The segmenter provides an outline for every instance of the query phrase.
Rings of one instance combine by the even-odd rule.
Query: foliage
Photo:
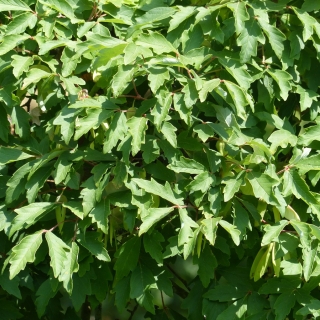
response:
[[[102,302],[112,312],[111,317],[122,319],[251,319],[309,319],[320,316],[320,297],[318,287],[320,280],[319,242],[320,238],[320,113],[319,95],[320,5],[316,0],[216,0],[208,1],[168,0],[24,0],[0,0],[0,256],[0,309],[1,319],[88,319],[92,311],[98,320]]]

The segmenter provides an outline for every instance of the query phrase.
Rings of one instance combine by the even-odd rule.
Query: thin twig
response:
[[[132,320],[135,312],[136,312],[137,308],[138,308],[138,304],[136,304],[133,310],[129,310],[127,309],[128,312],[131,313],[129,318],[128,319],[128,320]]]

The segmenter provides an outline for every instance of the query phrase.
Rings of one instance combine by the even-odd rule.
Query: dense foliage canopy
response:
[[[0,312],[2,320],[27,319],[89,319],[90,311],[99,320],[101,311],[113,319],[229,319],[310,319],[320,316],[320,261],[319,257],[320,225],[320,97],[320,2],[315,0],[211,0],[18,0],[0,0]]]

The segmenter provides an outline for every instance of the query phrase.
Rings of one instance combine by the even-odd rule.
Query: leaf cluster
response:
[[[319,317],[320,237],[320,105],[319,101],[320,35],[320,5],[315,0],[214,0],[208,1],[170,0],[69,0],[0,0],[0,319],[89,319],[91,313],[122,319],[276,319],[307,319]]]

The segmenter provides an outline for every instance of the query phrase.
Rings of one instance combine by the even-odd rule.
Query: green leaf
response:
[[[90,217],[92,217],[92,221],[97,223],[97,227],[103,232],[106,234],[108,233],[108,217],[111,213],[110,208],[110,203],[109,199],[103,199],[97,204],[96,204],[92,211],[89,214]]]
[[[30,263],[34,261],[36,252],[40,246],[42,242],[42,230],[34,234],[26,236],[16,245],[12,249],[12,253],[11,253],[9,262],[10,264],[10,279],[13,279],[19,272],[25,268],[27,263],[30,262]]]
[[[10,148],[1,146],[0,149],[0,165],[6,164],[8,163],[17,161],[30,158],[36,156],[28,154],[18,149]]]
[[[301,8],[303,11],[307,11],[307,12],[320,10],[320,3],[316,2],[312,0],[305,0],[304,3],[303,3]]]
[[[51,267],[52,267],[55,278],[58,278],[63,271],[64,269],[64,264],[67,259],[66,251],[69,251],[69,247],[59,238],[50,231],[49,231],[45,233],[45,238],[46,238],[49,249],[50,263]]]
[[[216,238],[216,234],[218,226],[218,224],[222,218],[220,217],[218,218],[208,218],[201,221],[201,223],[203,226],[203,228],[201,230],[211,245],[214,246]]]
[[[311,242],[311,246],[309,247],[304,247],[302,251],[303,253],[303,273],[305,281],[309,281],[309,280],[316,265],[317,253],[319,245],[319,240],[317,239],[312,241]]]
[[[315,141],[320,141],[320,125],[314,125],[316,126],[311,126],[305,129],[303,133],[298,137],[298,144],[306,146],[310,145],[311,142],[317,140]]]
[[[76,17],[74,13],[74,10],[70,4],[65,0],[49,0],[47,1],[39,0],[40,3],[44,4],[44,5],[53,9],[66,16],[67,17],[71,20],[71,23],[76,23],[82,21]]]
[[[25,184],[27,180],[26,181],[25,175],[30,172],[31,167],[32,167],[37,160],[35,161],[29,161],[31,162],[25,164],[15,171],[11,178],[8,180],[7,184],[6,197],[5,202],[8,204],[12,203],[15,200],[25,191]]]
[[[157,100],[155,106],[152,110],[151,113],[154,117],[154,123],[158,131],[160,131],[162,123],[166,120],[169,112],[169,110],[172,104],[172,95],[168,92],[165,90],[159,90],[159,92],[157,95]]]
[[[297,143],[298,139],[298,138],[290,132],[286,130],[280,129],[282,130],[277,130],[275,131],[269,136],[268,141],[272,143],[270,149],[271,153],[274,154],[277,150],[277,149],[280,145],[283,149],[287,147],[289,143],[293,148]]]
[[[199,98],[201,102],[204,102],[207,98],[207,94],[211,92],[217,87],[220,85],[221,80],[219,79],[214,79],[207,81],[203,82],[203,83],[199,92]]]
[[[29,203],[30,203],[34,202],[37,196],[39,189],[43,187],[44,184],[52,172],[52,168],[49,166],[45,167],[42,167],[37,170],[31,177],[25,186],[27,190],[27,198]]]
[[[291,90],[291,84],[292,76],[288,73],[285,71],[276,69],[276,70],[268,68],[267,71],[272,78],[276,81],[279,87],[280,91],[280,95],[283,100],[287,100],[289,91]]]
[[[133,298],[137,298],[150,288],[150,286],[154,284],[155,282],[153,275],[150,270],[141,263],[138,263],[138,264],[131,274],[130,283],[130,298],[135,299]]]
[[[72,164],[69,160],[69,156],[67,152],[61,154],[55,164],[56,170],[55,176],[54,179],[56,185],[60,184],[66,177],[71,168]]]
[[[73,306],[76,311],[79,311],[81,307],[84,303],[86,299],[86,297],[91,295],[92,294],[91,281],[89,273],[85,273],[81,278],[78,274],[74,274],[73,279],[73,283],[74,287],[71,296],[70,296],[72,303]]]
[[[283,201],[285,200],[279,199],[274,195],[274,187],[279,184],[278,180],[275,179],[268,175],[267,174],[254,172],[253,171],[246,174],[252,187],[255,196],[262,199],[266,202],[273,205],[280,205],[279,201]]]
[[[185,172],[185,173],[196,174],[200,174],[204,172],[205,170],[204,166],[198,162],[192,159],[186,158],[182,156],[180,159],[175,161],[171,164],[167,166],[170,169],[178,173]]]
[[[312,106],[313,101],[317,101],[318,94],[315,92],[311,90],[306,89],[302,88],[304,87],[298,86],[297,87],[296,93],[297,91],[300,95],[300,105],[301,111],[304,111]]]
[[[310,249],[310,241],[311,236],[310,235],[310,230],[311,232],[309,225],[306,223],[295,220],[291,220],[290,223],[296,231],[299,237],[300,237],[300,241],[302,245],[302,247]]]
[[[48,305],[50,299],[54,297],[58,291],[58,286],[54,283],[57,281],[56,279],[48,278],[41,284],[36,292],[36,296],[37,296],[35,303],[37,310],[37,314],[39,318],[45,313],[47,305]]]
[[[241,232],[235,227],[237,226],[232,225],[228,222],[224,220],[220,220],[219,223],[231,236],[234,242],[237,246],[240,244],[240,238]]]
[[[239,117],[245,120],[247,117],[247,113],[245,110],[245,106],[249,104],[248,97],[240,87],[233,83],[229,81],[224,80],[223,82],[227,88],[231,98],[231,100],[236,108],[237,114]]]
[[[31,57],[27,57],[16,55],[12,55],[12,60],[11,64],[13,67],[13,73],[14,75],[17,79],[20,78],[23,73],[28,71],[30,66],[32,65],[34,61],[33,60]]]
[[[12,224],[9,235],[11,237],[14,233],[22,228],[27,228],[32,225],[36,222],[47,213],[51,211],[56,205],[55,203],[45,202],[38,202],[36,203],[32,203],[24,207],[17,209],[15,209],[15,211],[18,215],[13,219]]]
[[[291,9],[293,9],[299,19],[302,23],[304,27],[303,32],[303,40],[305,43],[308,39],[309,40],[313,33],[313,29],[314,25],[318,23],[316,19],[303,10],[294,7]]]
[[[164,122],[161,128],[161,131],[165,137],[168,142],[175,148],[177,148],[177,137],[175,133],[176,130],[177,132],[177,128],[169,122]]]
[[[116,97],[123,93],[123,92],[127,87],[128,85],[132,80],[137,67],[133,65],[120,65],[118,69],[118,72],[114,75],[111,86]]]
[[[249,21],[245,21],[245,26],[242,30],[241,33],[237,39],[237,43],[241,46],[240,57],[240,61],[241,63],[245,63],[249,61],[252,56],[254,57],[257,56],[258,41],[263,44],[264,44],[265,40],[264,36],[259,25],[255,19],[250,19]]]
[[[224,188],[224,202],[228,202],[229,200],[233,198],[234,194],[238,192],[240,188],[240,187],[244,182],[245,171],[244,170],[240,172],[239,172],[236,178],[231,177],[226,180],[227,179],[224,179],[224,183],[227,185]]]
[[[11,113],[11,118],[12,122],[14,125],[15,133],[21,137],[21,138],[26,139],[30,136],[30,124],[29,122],[31,117],[30,116],[22,107],[18,106],[14,106]]]
[[[247,20],[249,20],[249,16],[247,11],[245,3],[241,2],[237,2],[235,3],[229,2],[227,5],[227,7],[231,9],[234,12],[235,22],[236,33],[239,34],[241,33],[245,26],[244,22]]]
[[[159,33],[155,32],[151,32],[147,35],[148,34],[141,34],[136,41],[136,44],[145,47],[150,48],[157,54],[168,53],[172,52],[174,53],[178,53],[177,51],[168,40],[166,40],[164,36]]]
[[[164,238],[161,233],[156,230],[154,230],[150,233],[151,234],[147,233],[143,236],[143,242],[146,253],[147,251],[153,259],[159,264],[162,264],[163,258],[161,242],[164,242]]]
[[[146,130],[148,129],[147,122],[148,122],[147,118],[143,117],[131,117],[127,122],[128,128],[129,126],[129,131],[132,136],[132,143],[131,141],[132,147],[132,155],[135,156],[141,149],[141,144],[145,144],[145,138]]]
[[[27,75],[24,79],[22,87],[22,89],[26,89],[30,84],[34,84],[39,82],[42,78],[43,79],[47,78],[51,76],[51,73],[43,70],[39,68],[36,67],[31,69],[30,70],[27,74]]]
[[[178,10],[172,17],[172,18],[169,23],[169,27],[167,31],[168,33],[177,28],[180,24],[193,15],[196,14],[197,11],[191,6],[184,7],[182,6],[178,6]]]
[[[284,50],[284,45],[283,43],[286,39],[285,35],[277,28],[274,26],[270,24],[261,17],[257,16],[257,19],[262,29],[269,39],[270,44],[275,53],[277,57],[281,60],[282,55]]]
[[[107,262],[111,261],[110,257],[103,243],[97,239],[96,240],[97,234],[93,232],[87,232],[85,236],[81,233],[77,238],[77,239],[81,245],[100,260],[103,261]]]
[[[277,240],[280,234],[280,233],[287,224],[288,226],[288,221],[286,220],[282,220],[272,225],[267,225],[265,228],[265,234],[264,234],[262,239],[261,246],[263,246],[267,245],[273,241]]]
[[[97,127],[113,114],[113,110],[97,109],[86,109],[87,114],[88,115],[84,117],[79,119],[76,124],[76,129],[74,137],[75,140],[77,140],[91,129],[95,127]]]
[[[303,158],[296,163],[295,162],[295,167],[299,168],[300,172],[304,174],[305,173],[311,170],[320,170],[320,154],[316,154],[306,158]]]
[[[134,270],[138,262],[140,252],[141,238],[137,237],[133,237],[122,245],[119,250],[118,257],[115,263],[114,268],[116,271],[116,279],[119,280],[123,278],[129,274],[129,272]]]
[[[37,22],[37,18],[35,14],[29,12],[25,12],[14,18],[9,24],[6,29],[6,35],[17,34],[23,33],[29,26],[30,30],[34,28]]]
[[[146,143],[145,144],[141,146],[141,148],[143,151],[142,157],[147,164],[151,163],[159,157],[160,153],[160,149],[156,140],[153,136],[152,138],[147,139]]]
[[[189,183],[186,187],[188,189],[192,192],[199,191],[200,191],[204,194],[208,191],[211,186],[215,185],[216,181],[215,176],[214,176],[210,174],[206,171],[196,176],[193,181]]]
[[[150,49],[139,46],[133,43],[130,43],[125,47],[124,52],[124,64],[127,65],[133,62],[138,58],[148,58],[153,56],[153,54],[151,50]]]
[[[139,236],[140,236],[144,233],[145,233],[156,223],[162,219],[175,209],[173,207],[169,207],[167,208],[149,208],[148,211],[147,215],[142,218],[143,223],[141,224],[139,232]]]
[[[218,265],[218,263],[215,256],[212,252],[212,251],[208,245],[206,245],[202,251],[198,260],[199,265],[199,269],[198,273],[201,281],[204,287],[208,287],[209,284],[211,279],[214,279],[215,271],[215,270]]]
[[[148,78],[152,92],[156,93],[159,88],[164,84],[165,80],[169,80],[170,78],[169,72],[167,69],[167,68],[157,66],[153,66],[155,67],[148,68],[149,73]]]
[[[111,124],[106,133],[104,144],[103,152],[106,153],[110,152],[116,145],[118,141],[123,139],[128,129],[127,126],[126,122],[127,120],[123,112],[116,112],[112,120]]]
[[[208,290],[209,291],[204,294],[204,298],[206,298],[215,301],[226,302],[233,301],[239,299],[243,297],[247,294],[247,288],[235,287],[230,284],[222,284],[216,286],[212,289]]]
[[[81,202],[75,201],[67,201],[62,203],[62,206],[68,209],[78,217],[81,219],[83,219],[84,215],[83,208]]]
[[[28,5],[23,1],[19,0],[0,0],[0,11],[32,11]]]
[[[274,306],[276,317],[277,320],[284,319],[285,319],[288,314],[289,314],[291,310],[294,306],[296,301],[296,297],[290,293],[281,293],[283,294],[279,295],[275,302]]]
[[[78,245],[74,242],[72,242],[71,247],[69,251],[66,251],[66,259],[64,262],[64,266],[60,273],[59,280],[63,281],[63,285],[69,294],[71,294],[73,290],[73,284],[72,277],[73,273],[77,272],[79,268],[78,259],[79,249]]]
[[[10,276],[8,268],[7,270],[6,268],[0,276],[0,285],[2,288],[4,290],[11,295],[17,297],[18,299],[22,299],[21,293],[19,288],[20,278],[17,276],[10,280]]]
[[[175,196],[168,182],[166,182],[164,186],[158,183],[153,179],[150,181],[142,179],[133,178],[132,181],[136,183],[139,187],[143,189],[147,192],[150,193],[155,194],[168,201],[174,204],[179,205],[183,205],[183,200],[181,197]]]
[[[319,204],[317,200],[313,194],[311,193],[307,184],[304,179],[301,178],[301,177],[296,170],[288,170],[284,172],[283,180],[284,178],[284,188],[283,193],[285,194],[289,194],[293,193],[298,199],[302,199],[304,201],[309,205],[317,205]]]

